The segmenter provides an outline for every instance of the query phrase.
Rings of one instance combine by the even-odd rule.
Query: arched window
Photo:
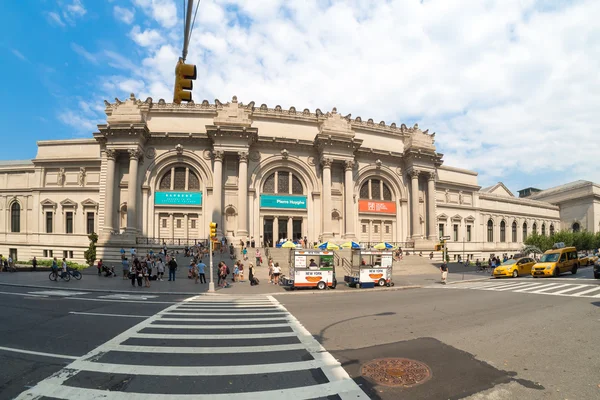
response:
[[[11,207],[11,232],[18,233],[20,232],[20,212],[21,208],[19,204],[20,203],[14,202]]]
[[[533,223],[532,228],[532,233],[535,235],[537,235],[537,223]]]
[[[276,171],[268,176],[264,181],[262,193],[273,194],[288,194],[299,195],[304,194],[304,188],[302,183],[298,176],[292,172],[286,171]]]
[[[506,240],[506,225],[505,221],[501,221],[500,226],[500,242],[505,242]]]
[[[550,236],[554,235],[555,231],[554,229],[554,225],[552,224],[551,223],[549,230]]]
[[[361,186],[359,194],[361,199],[377,200],[392,201],[392,192],[390,188],[386,183],[379,179],[370,179],[366,181]]]
[[[523,223],[522,232],[523,235],[522,240],[524,243],[527,238],[527,223]]]
[[[494,241],[493,228],[493,221],[490,219],[487,224],[487,240],[488,242],[492,242]]]
[[[546,236],[546,228],[545,223],[543,223],[541,229],[541,234],[544,236]]]
[[[572,224],[572,231],[575,232],[579,232],[580,230],[580,224],[576,222]]]
[[[159,190],[164,191],[168,191],[172,190],[177,191],[200,191],[200,184],[199,179],[195,172],[189,168],[183,167],[175,167],[167,171],[163,176],[159,184]]]
[[[512,226],[512,241],[513,243],[517,242],[517,225],[516,221],[513,221]]]

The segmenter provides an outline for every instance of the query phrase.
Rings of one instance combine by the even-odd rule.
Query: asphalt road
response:
[[[505,279],[449,285],[430,284],[427,288],[386,292],[366,289],[343,293],[335,291],[315,294],[288,294],[277,296],[199,296],[191,303],[182,296],[48,291],[41,289],[0,286],[0,365],[7,366],[0,369],[0,399],[13,399],[20,393],[43,394],[50,398],[68,398],[69,390],[83,391],[83,398],[105,393],[135,392],[159,398],[185,393],[208,399],[229,398],[250,393],[258,399],[306,398],[359,399],[364,390],[363,399],[591,399],[600,397],[600,359],[597,355],[597,342],[600,319],[600,281],[586,279],[585,269],[575,276],[565,275],[558,279]],[[384,386],[376,382],[375,377],[362,376],[371,361],[394,356],[425,363],[429,377],[424,383],[406,388]],[[387,369],[395,380],[410,374],[408,369]]]

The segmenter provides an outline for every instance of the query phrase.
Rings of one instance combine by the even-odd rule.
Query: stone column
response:
[[[128,151],[130,159],[129,166],[128,191],[127,214],[127,225],[126,230],[135,234],[138,230],[137,220],[138,182],[138,171],[139,159],[142,153],[137,149],[130,149]]]
[[[292,217],[288,217],[287,232],[286,239],[293,239],[293,219]]]
[[[328,239],[332,237],[331,205],[331,167],[333,160],[330,158],[323,157],[321,161],[323,174],[322,178],[323,190],[323,217],[322,234],[322,238],[323,242],[327,241]]]
[[[115,183],[116,161],[116,151],[111,149],[106,149],[105,152],[107,159],[106,182],[105,197],[104,220],[104,230],[109,231],[107,232],[113,231],[114,227],[113,223],[114,221],[114,193]]]
[[[189,240],[189,214],[185,213],[187,214],[184,214],[184,236],[186,240]]]
[[[173,240],[174,238],[174,228],[175,222],[174,215],[173,213],[169,213],[169,239]]]
[[[420,232],[419,207],[419,187],[418,183],[419,171],[414,169],[410,172],[411,180],[411,215],[412,233],[412,237],[416,238],[421,236],[419,230]]]
[[[345,238],[350,239],[354,239],[356,235],[355,234],[355,217],[354,212],[353,189],[354,184],[353,177],[353,170],[355,163],[354,161],[346,161],[345,164],[344,197],[345,195],[345,215],[344,217],[346,222],[345,227]]]
[[[223,191],[222,178],[222,173],[224,153],[223,151],[214,151],[213,183],[213,188],[214,206],[212,216],[212,220],[218,224],[217,233],[218,237],[222,237],[223,228],[222,223],[223,223],[222,216],[222,195]]]
[[[248,229],[248,220],[247,216],[248,204],[248,152],[239,152],[239,163],[238,186],[238,236],[245,237],[249,236]]]
[[[428,176],[427,199],[427,218],[429,235],[428,238],[430,240],[437,240],[436,225],[437,220],[436,211],[436,200],[435,177],[435,172],[430,172]]]
[[[278,218],[276,215],[273,219],[273,234],[272,247],[275,248],[278,241],[279,231]]]
[[[149,211],[148,204],[149,190],[148,188],[142,188],[142,235],[147,236],[148,236],[148,231]]]

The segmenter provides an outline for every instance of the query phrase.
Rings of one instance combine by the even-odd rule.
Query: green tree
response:
[[[91,233],[88,237],[90,241],[90,243],[88,249],[84,252],[84,256],[89,266],[93,266],[94,263],[96,259],[96,244],[98,241],[98,235],[95,233]]]

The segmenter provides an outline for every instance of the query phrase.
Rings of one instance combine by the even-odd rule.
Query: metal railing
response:
[[[135,242],[139,245],[152,246],[161,246],[166,245],[167,247],[204,246],[204,247],[208,246],[208,239],[184,239],[172,238],[174,239],[160,238],[137,237]]]
[[[410,249],[414,248],[414,242],[385,242],[397,247],[404,249]],[[362,247],[366,248],[370,248],[382,242],[380,241],[370,242],[366,242],[360,241],[359,243]]]

